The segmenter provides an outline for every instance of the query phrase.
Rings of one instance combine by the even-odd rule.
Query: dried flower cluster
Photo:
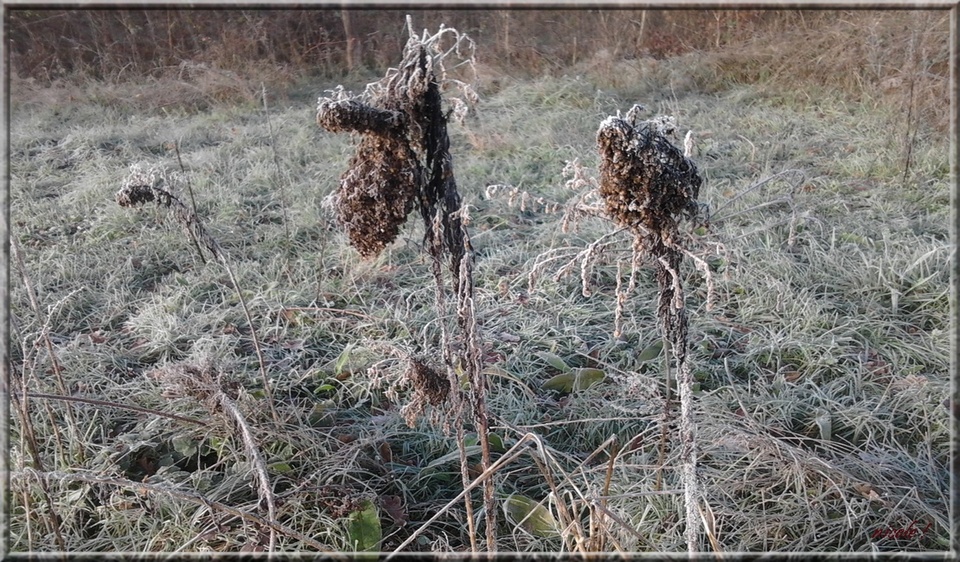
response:
[[[337,217],[347,233],[354,248],[364,257],[372,257],[380,254],[398,235],[409,214],[413,209],[421,182],[421,170],[408,146],[395,137],[370,134],[364,137],[350,163],[350,167],[341,179],[341,186],[336,198]]]
[[[414,386],[414,395],[401,411],[408,426],[413,427],[416,420],[423,412],[427,404],[436,407],[446,402],[450,392],[450,382],[446,375],[438,371],[423,360],[415,357],[411,357],[405,375],[406,380]]]
[[[446,133],[446,122],[449,115],[462,119],[468,103],[476,103],[476,92],[464,82],[448,77],[443,59],[453,54],[473,66],[473,42],[455,30],[442,28],[436,35],[419,37],[412,33],[399,68],[391,68],[382,79],[367,86],[361,94],[351,97],[340,87],[318,101],[317,124],[330,132],[355,132],[364,135],[347,171],[342,175],[339,189],[334,200],[338,222],[343,226],[355,248],[364,257],[376,256],[398,236],[401,227],[418,200],[430,242],[435,211],[438,207],[444,210],[443,242],[455,259],[450,268],[456,273],[463,251],[456,243],[460,226],[454,214],[459,208],[459,196],[453,183]],[[459,88],[464,99],[453,98],[451,110],[444,114],[440,88],[451,84]],[[441,44],[448,36],[454,39],[454,46],[443,50]]]
[[[166,174],[162,169],[152,168],[144,169],[140,164],[135,164],[130,167],[128,175],[124,180],[120,190],[116,193],[115,198],[120,207],[133,207],[155,201],[162,206],[169,207],[171,203],[171,195],[161,188],[166,184]]]
[[[692,218],[698,213],[697,199],[702,181],[694,164],[666,138],[670,124],[664,119],[644,121],[634,124],[627,119],[611,116],[602,122],[596,135],[600,154],[600,172],[599,191],[605,202],[607,213],[619,224],[645,239],[653,235],[669,245],[673,242],[677,229],[677,218],[682,215]]]

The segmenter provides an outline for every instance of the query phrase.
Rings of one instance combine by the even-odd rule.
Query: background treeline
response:
[[[113,82],[145,77],[181,76],[199,66],[267,82],[277,94],[303,76],[336,76],[366,68],[378,72],[395,63],[407,38],[404,16],[411,13],[416,29],[435,29],[442,23],[466,33],[478,43],[478,61],[487,67],[517,76],[561,72],[599,56],[609,59],[665,58],[692,52],[707,54],[708,70],[718,80],[757,83],[774,81],[785,88],[826,87],[859,97],[894,91],[908,97],[909,104],[946,124],[949,104],[949,11],[723,10],[383,10],[304,9],[216,10],[28,10],[8,8],[7,29],[12,69],[19,77],[45,84],[64,79],[93,79]]]
[[[759,31],[819,25],[825,13],[794,11],[547,10],[200,10],[13,10],[9,11],[9,32],[17,71],[22,75],[46,80],[78,71],[97,78],[107,78],[119,72],[152,73],[187,59],[217,63],[225,69],[238,70],[251,61],[262,61],[322,72],[336,72],[357,65],[378,66],[394,59],[406,40],[405,15],[412,12],[415,26],[434,29],[441,23],[457,28],[482,43],[485,57],[531,71],[571,65],[604,48],[615,56],[667,56],[693,50],[717,48],[749,38]]]

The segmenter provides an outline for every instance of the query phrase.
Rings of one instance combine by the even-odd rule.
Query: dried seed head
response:
[[[604,200],[608,214],[622,226],[630,228],[639,234],[656,233],[664,240],[670,240],[676,232],[676,224],[680,214],[694,215],[697,210],[696,200],[702,181],[694,164],[666,139],[665,134],[671,130],[672,120],[663,118],[641,122],[635,126],[623,119],[609,116],[601,124],[597,134],[598,146],[601,158],[599,191]]]
[[[115,195],[115,199],[121,207],[131,207],[155,201],[160,205],[167,207],[171,205],[171,194],[166,190],[167,174],[165,170],[152,166],[145,168],[140,164],[135,164],[130,166],[128,174],[125,178],[120,189]]]
[[[413,385],[417,393],[422,394],[429,403],[434,406],[438,406],[446,400],[450,390],[450,385],[447,377],[440,373],[425,362],[417,358],[411,358],[409,367],[407,371],[406,375]]]
[[[420,169],[411,150],[402,141],[389,137],[365,135],[347,171],[342,176],[338,195],[335,201],[338,220],[344,227],[354,248],[364,257],[376,256],[388,245],[395,240],[408,215],[413,208],[420,184]]]
[[[131,207],[140,205],[148,202],[155,201],[154,192],[152,187],[148,185],[127,185],[120,189],[115,196],[117,203],[122,207]]]

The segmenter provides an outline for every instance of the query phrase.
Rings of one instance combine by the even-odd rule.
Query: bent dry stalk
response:
[[[204,259],[199,244],[201,244],[211,252],[226,270],[251,331],[251,338],[256,352],[261,377],[269,409],[275,423],[279,426],[281,422],[274,403],[272,388],[267,371],[266,363],[251,313],[235,276],[227,255],[215,238],[210,235],[194,211],[189,208],[172,193],[164,189],[167,180],[164,170],[153,168],[145,170],[140,165],[133,165],[120,190],[116,193],[115,198],[119,206],[127,208],[141,206],[151,202],[171,211],[175,219],[189,235],[202,259]]]
[[[481,349],[474,309],[473,258],[470,246],[466,218],[454,176],[447,125],[449,115],[462,116],[464,101],[453,98],[453,109],[445,112],[440,86],[454,84],[468,101],[476,102],[476,93],[464,83],[451,78],[443,60],[454,55],[473,67],[473,41],[451,28],[442,28],[433,36],[413,34],[409,17],[410,38],[404,49],[401,63],[358,95],[349,97],[340,87],[318,101],[317,125],[332,132],[357,132],[363,136],[333,199],[338,219],[353,246],[363,257],[375,257],[394,241],[414,206],[418,206],[425,230],[425,244],[432,259],[432,272],[435,283],[435,307],[439,321],[447,378],[425,377],[425,369],[407,369],[415,386],[446,384],[448,389],[431,388],[428,394],[433,407],[449,399],[449,423],[456,431],[464,490],[470,485],[464,429],[464,412],[470,412],[482,449],[481,467],[486,471],[491,465],[488,438],[488,418]],[[493,480],[483,482],[487,551],[496,551],[496,512]],[[456,296],[456,321],[465,350],[455,352],[446,322],[448,294]],[[469,494],[463,494],[472,551],[478,551],[475,523]],[[466,375],[470,389],[464,392],[457,370],[459,366]],[[425,396],[415,393],[416,408],[422,408]],[[444,279],[444,261],[451,281],[449,288]]]
[[[599,192],[603,199],[607,213],[620,225],[633,233],[635,251],[653,258],[656,278],[659,289],[657,315],[661,332],[675,359],[681,407],[680,430],[681,454],[681,476],[684,488],[686,519],[686,539],[689,553],[699,551],[700,510],[698,506],[699,496],[696,478],[696,448],[692,396],[693,381],[687,360],[687,319],[682,286],[678,272],[684,252],[680,245],[678,223],[684,217],[692,219],[698,214],[697,199],[702,180],[694,163],[666,138],[676,127],[671,117],[659,117],[645,121],[637,121],[637,115],[643,108],[635,105],[624,118],[610,116],[602,122],[597,133],[600,162]],[[664,412],[669,412],[669,376],[667,382],[667,402]]]

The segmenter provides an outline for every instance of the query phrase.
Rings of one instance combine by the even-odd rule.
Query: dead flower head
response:
[[[670,242],[675,231],[679,215],[695,216],[698,209],[696,201],[702,182],[695,165],[665,137],[669,133],[662,118],[634,123],[613,115],[602,122],[597,133],[597,139],[600,156],[600,174],[599,191],[605,202],[607,212],[617,223],[645,237],[652,233],[658,234],[661,239]]]
[[[387,246],[395,240],[408,215],[413,209],[420,184],[421,172],[409,147],[398,139],[388,136],[366,135],[361,142],[347,172],[343,174],[336,204],[337,219],[346,231],[352,244],[363,257],[376,256]]]
[[[408,426],[413,427],[417,418],[423,413],[427,404],[434,406],[440,406],[446,401],[450,391],[450,384],[446,376],[441,373],[424,361],[415,357],[410,357],[408,368],[405,373],[405,377],[414,386],[414,394],[409,402],[402,410],[402,414]]]

